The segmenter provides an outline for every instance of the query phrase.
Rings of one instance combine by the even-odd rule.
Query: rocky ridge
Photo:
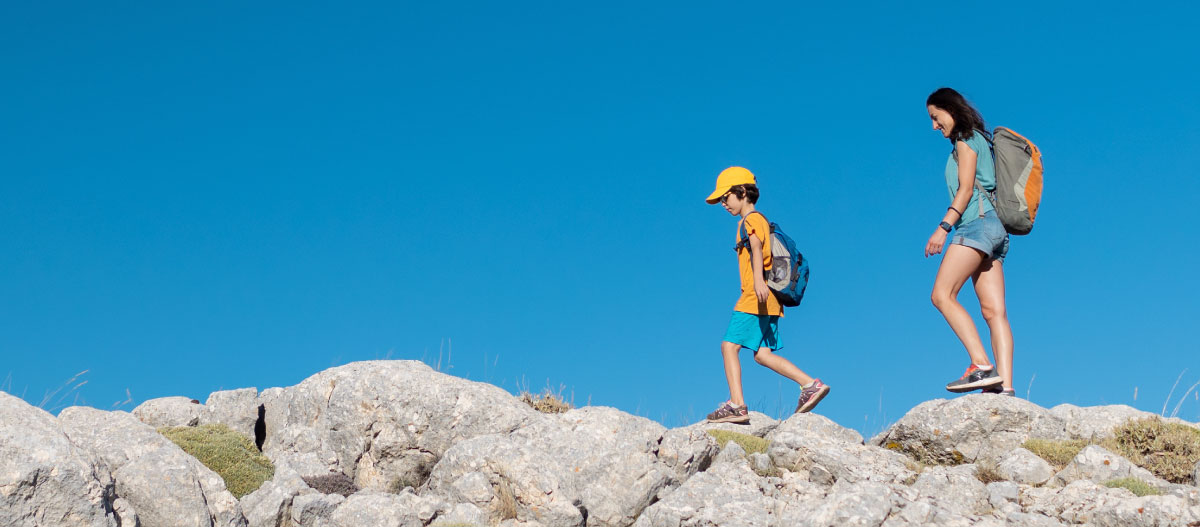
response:
[[[758,413],[749,425],[693,425],[674,429],[606,407],[585,407],[558,414],[541,414],[498,387],[448,376],[415,361],[371,361],[331,368],[290,387],[215,392],[202,404],[180,397],[149,400],[127,414],[74,406],[55,416],[0,391],[0,525],[128,527],[312,527],[501,525],[505,527],[547,527],[1025,525],[1200,525],[1200,487],[1164,481],[1099,445],[1087,446],[1061,471],[1021,446],[1027,440],[1098,439],[1132,418],[1152,415],[1124,406],[1043,408],[1019,399],[979,394],[922,403],[878,436],[868,439],[817,414],[798,414],[780,422]],[[239,500],[227,491],[221,478],[154,430],[164,426],[194,426],[218,422],[253,439],[275,466],[274,477]],[[710,431],[718,428],[764,438],[766,451],[748,453],[732,440],[721,449]],[[1161,493],[1142,497],[1103,484],[1117,478],[1136,478]],[[344,481],[345,494],[309,485],[322,478]]]

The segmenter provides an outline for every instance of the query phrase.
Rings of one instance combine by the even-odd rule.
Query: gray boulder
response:
[[[810,414],[801,414],[786,421],[770,435],[771,441],[767,453],[776,467],[800,473],[807,479],[816,483],[828,486],[843,480],[849,482],[872,481],[882,483],[898,483],[910,480],[916,474],[909,468],[910,460],[902,454],[861,444],[861,436],[837,426],[820,416],[805,417]]]
[[[778,489],[753,473],[745,459],[740,462],[716,463],[709,470],[695,474],[674,491],[661,500],[647,508],[637,519],[633,525],[637,527],[718,527],[770,526],[781,525],[785,503],[777,499]]]
[[[422,510],[414,507],[416,500],[409,494],[400,495],[370,491],[362,491],[349,497],[333,511],[329,523],[336,527],[355,527],[376,526],[399,527],[424,527],[436,515],[436,511]]]
[[[1139,479],[1151,486],[1164,491],[1169,490],[1171,484],[1155,476],[1147,470],[1137,466],[1128,460],[1097,445],[1089,445],[1079,452],[1065,468],[1053,477],[1052,484],[1059,486],[1063,486],[1078,480],[1086,480],[1102,484],[1111,480],[1129,477]]]
[[[709,423],[706,421],[701,421],[693,424],[688,427],[703,430],[722,430],[741,433],[758,437],[765,437],[782,422],[772,418],[763,413],[751,411],[749,414],[750,419],[749,423],[742,424],[726,423]]]
[[[934,466],[922,472],[912,486],[919,498],[926,500],[938,508],[957,516],[982,515],[990,510],[989,493],[986,487],[976,476],[976,467],[972,465],[960,465],[952,467]]]
[[[58,418],[61,428],[71,442],[85,450],[112,474],[117,496],[126,500],[135,511],[142,527],[211,527],[240,527],[246,525],[235,498],[229,493],[220,477],[152,428],[126,412],[106,412],[86,407],[71,407],[62,411]]]
[[[1003,456],[996,466],[996,471],[1004,479],[1021,484],[1034,485],[1040,485],[1051,479],[1055,473],[1053,467],[1042,458],[1023,448],[1016,448]]]
[[[117,519],[111,511],[116,495],[109,471],[95,462],[87,452],[72,444],[59,428],[52,415],[4,392],[0,392],[0,525],[33,525],[45,527],[116,527]]]
[[[441,374],[418,361],[373,361],[353,363],[321,372],[293,387],[266,391],[259,399],[265,407],[266,440],[263,447],[270,460],[290,465],[306,477],[340,471],[352,477],[364,489],[385,490],[399,482],[420,485],[436,462],[455,443],[482,435],[507,434],[542,415],[498,387]]]
[[[1063,420],[1066,431],[1071,437],[1081,439],[1099,439],[1112,436],[1113,429],[1131,420],[1155,417],[1159,415],[1139,410],[1125,405],[1112,405],[1088,407],[1080,407],[1069,404],[1061,404],[1049,410],[1051,414]],[[1184,422],[1176,419],[1177,422]]]
[[[567,469],[566,477],[574,480],[572,486],[580,490],[583,506],[587,511],[587,525],[597,527],[628,526],[673,480],[673,469],[660,461],[655,454],[666,428],[655,422],[607,407],[588,407],[569,411],[556,417],[538,420],[510,435],[514,440],[545,453]]]
[[[479,478],[473,473],[481,473],[486,476],[494,497],[489,508],[493,510],[515,509],[516,519],[557,526],[584,526],[584,517],[580,509],[583,500],[573,475],[574,467],[565,466],[552,456],[513,437],[496,434],[460,441],[446,451],[431,473],[426,486],[427,492],[436,495],[451,495],[465,485],[459,482],[460,478]]]
[[[145,401],[133,410],[132,414],[144,423],[155,429],[164,427],[195,426],[200,423],[200,416],[203,411],[203,406],[186,397],[164,397]]]
[[[200,415],[200,424],[222,424],[254,441],[256,437],[255,426],[259,417],[259,408],[258,393],[256,388],[244,388],[240,389],[213,392],[208,398]]]
[[[705,470],[719,451],[716,439],[701,428],[678,428],[665,431],[659,443],[656,453],[658,460],[670,469],[672,476],[672,486],[676,486],[682,483],[698,472]]]
[[[292,514],[293,503],[296,497],[302,494],[317,494],[317,492],[309,487],[297,473],[285,467],[277,467],[271,479],[251,493],[242,497],[239,501],[240,508],[250,527],[288,527]]]
[[[330,527],[334,525],[332,518],[335,510],[348,499],[340,495],[313,493],[297,495],[293,498],[289,514],[292,524],[299,527]]]
[[[881,525],[891,512],[893,507],[894,491],[887,485],[866,481],[853,484],[835,485],[829,494],[814,511],[800,515],[793,520],[781,523],[781,525],[793,525],[798,523],[807,525],[830,526],[875,527]]]
[[[774,428],[764,437],[769,440],[773,440],[780,433],[802,433],[806,435],[821,437],[829,441],[851,444],[864,444],[864,439],[857,431],[841,426],[824,416],[811,413],[794,414]]]
[[[888,429],[870,440],[869,444],[904,452],[926,463],[951,465],[980,459],[997,458],[1031,438],[1052,439],[1067,439],[1064,421],[1041,407],[1022,399],[1010,397],[998,397],[987,394],[972,394],[949,400],[939,399],[921,403]]]

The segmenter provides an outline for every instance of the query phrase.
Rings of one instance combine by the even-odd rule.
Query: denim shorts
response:
[[[723,340],[757,352],[761,348],[765,347],[774,350],[782,349],[778,326],[778,316],[752,314],[738,311],[734,311]]]
[[[975,249],[985,254],[987,258],[1003,262],[1009,247],[1009,236],[994,210],[990,210],[981,218],[977,218],[964,225],[957,227],[949,243],[961,245]]]

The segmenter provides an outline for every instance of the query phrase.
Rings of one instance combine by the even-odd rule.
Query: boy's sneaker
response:
[[[707,419],[708,423],[748,423],[750,419],[747,406],[734,406],[731,402],[727,401],[712,413],[708,414]]]
[[[830,391],[830,387],[821,382],[820,379],[814,379],[810,386],[802,389],[795,412],[796,413],[803,413],[808,412],[814,408]]]
[[[946,385],[946,389],[951,392],[957,393],[961,393],[979,389],[984,389],[989,388],[995,385],[1002,385],[1003,381],[998,374],[995,367],[988,370],[981,370],[976,365],[972,364],[960,379],[951,382]]]

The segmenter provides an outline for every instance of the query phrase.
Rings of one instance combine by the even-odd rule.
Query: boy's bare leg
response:
[[[1007,318],[1004,294],[1005,288],[1002,262],[992,261],[982,265],[973,278],[976,294],[979,300],[983,317],[990,328],[992,348],[998,373],[1003,378],[1003,388],[1007,390],[1013,389],[1012,371],[1013,351],[1014,346],[1011,328]]]
[[[738,355],[741,349],[740,345],[728,342],[722,342],[721,349],[724,361],[724,367],[730,392],[730,402],[736,406],[745,406],[741,382],[741,372],[740,363]]]
[[[764,347],[758,350],[754,356],[756,362],[802,385],[806,385],[812,382],[812,378],[784,357],[774,354],[770,348]]]

